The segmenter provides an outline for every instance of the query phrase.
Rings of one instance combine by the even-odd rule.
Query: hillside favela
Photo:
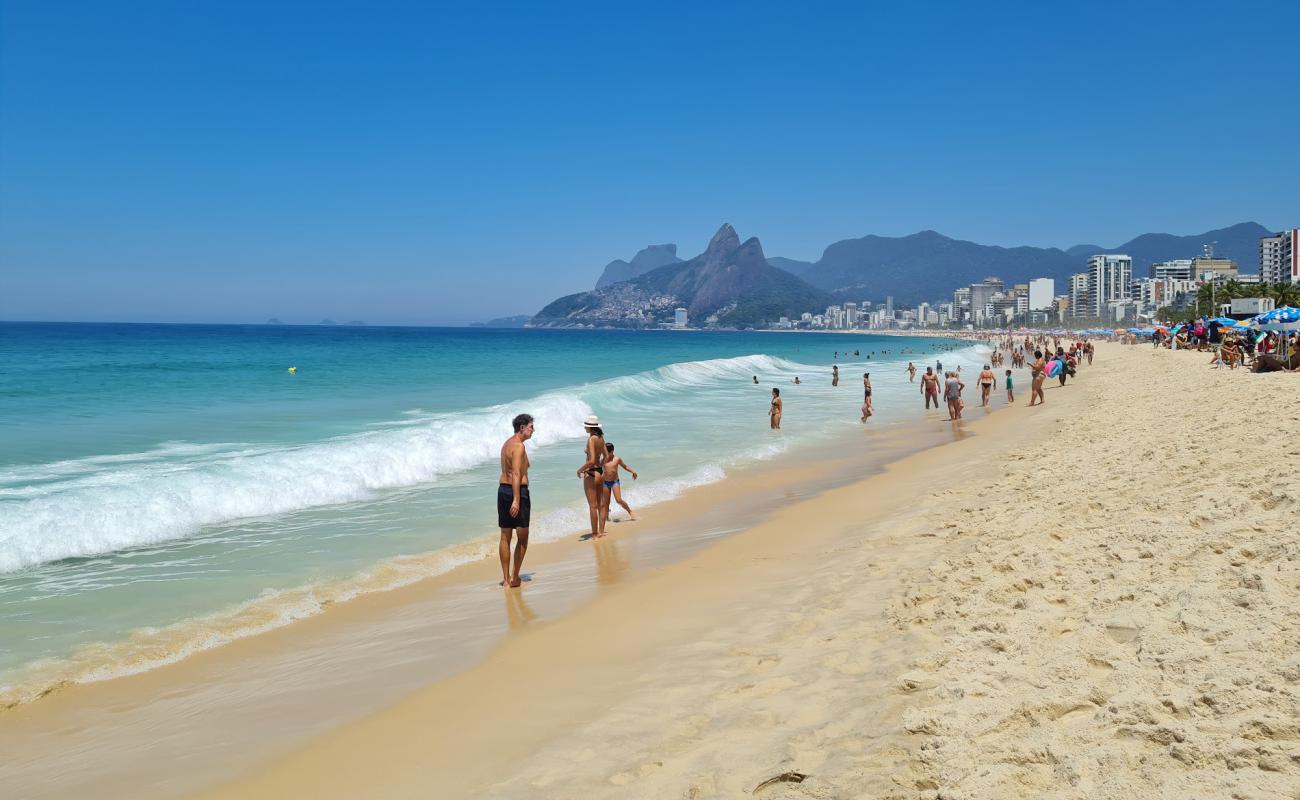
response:
[[[1107,3],[598,3],[0,1],[0,800],[1300,800],[1300,3],[1295,1]]]

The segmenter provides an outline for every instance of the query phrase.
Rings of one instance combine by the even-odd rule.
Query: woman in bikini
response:
[[[780,429],[780,425],[782,413],[782,401],[780,397],[780,392],[778,388],[772,388],[772,397],[769,412],[771,429]]]
[[[603,479],[606,449],[599,418],[595,415],[590,415],[584,421],[584,426],[588,434],[584,464],[578,469],[577,474],[582,479],[584,492],[588,504],[592,538],[604,538],[605,514],[608,503],[608,493],[604,490]]]
[[[606,456],[603,467],[603,484],[606,494],[606,499],[604,505],[606,522],[608,519],[609,509],[611,505],[610,496],[612,492],[612,502],[617,502],[628,514],[630,520],[635,522],[636,518],[627,502],[622,498],[619,474],[620,469],[627,470],[635,481],[638,477],[638,473],[619,456],[615,454],[615,445],[611,442],[605,442]]]
[[[996,380],[990,364],[986,364],[983,370],[978,377],[978,381],[981,388],[982,407],[988,407],[990,403],[991,390]]]
[[[873,413],[872,400],[872,390],[871,383],[869,379],[869,373],[864,373],[863,381],[864,389],[864,397],[861,420],[864,424]]]

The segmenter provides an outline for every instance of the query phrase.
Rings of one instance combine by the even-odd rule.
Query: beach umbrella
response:
[[[1219,318],[1213,318],[1207,321],[1206,325],[1228,326],[1232,326],[1236,324],[1237,320],[1220,316]]]
[[[1300,322],[1300,309],[1287,306],[1283,306],[1260,314],[1253,317],[1251,321],[1260,324],[1267,324],[1290,323]]]

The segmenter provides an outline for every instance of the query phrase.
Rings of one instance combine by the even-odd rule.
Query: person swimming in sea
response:
[[[630,521],[636,521],[636,517],[627,502],[622,498],[619,474],[620,469],[628,471],[632,476],[633,480],[637,480],[639,474],[619,456],[615,454],[615,446],[613,442],[605,442],[606,456],[603,466],[603,483],[606,493],[612,493],[612,499],[627,512]],[[606,500],[605,507],[605,516],[607,522],[611,503]]]

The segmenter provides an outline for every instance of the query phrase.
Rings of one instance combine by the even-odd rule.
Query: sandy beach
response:
[[[746,797],[767,779],[795,772],[757,792],[764,797],[1294,797],[1300,782],[1300,629],[1295,625],[1300,582],[1300,536],[1293,490],[1278,469],[1300,456],[1300,423],[1293,375],[1250,376],[1202,368],[1203,356],[1112,345],[1066,389],[1049,389],[1044,409],[1017,408],[966,424],[970,437],[895,464],[887,473],[790,507],[767,523],[640,580],[495,652],[483,665],[425,690],[211,795],[217,797],[329,796]],[[1248,397],[1251,413],[1215,399]]]
[[[425,682],[374,713],[328,727],[286,750],[249,744],[239,771],[213,773],[205,797],[512,797],[1294,798],[1300,783],[1300,530],[1289,466],[1300,456],[1295,376],[1210,370],[1202,354],[1102,344],[1096,363],[1062,389],[1049,382],[1045,407],[1026,409],[1027,386],[1013,407],[987,415],[972,406],[947,441],[890,463],[883,471],[816,494],[771,483],[780,473],[752,476],[715,489],[724,504],[760,497],[776,503],[747,529],[646,569],[602,569],[599,591],[559,608],[530,585],[507,610],[511,632],[470,668]],[[227,692],[240,724],[275,726],[246,683],[224,689],[221,677],[267,653],[293,651],[319,629],[332,630],[342,647],[361,625],[433,591],[413,586],[155,673],[68,692],[57,703],[115,702],[123,709],[184,680]],[[666,506],[662,524],[686,526],[707,507],[707,493]],[[346,705],[353,699],[319,682],[293,704]],[[285,669],[319,670],[318,660],[305,657]],[[36,720],[59,705],[29,710]]]

